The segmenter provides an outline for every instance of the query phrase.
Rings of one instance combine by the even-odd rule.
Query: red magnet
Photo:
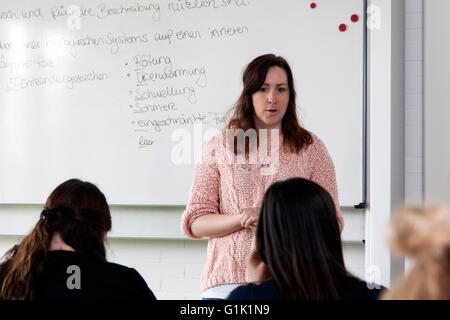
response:
[[[313,10],[314,9],[317,7],[317,4],[315,3],[311,3],[310,6]]]
[[[359,16],[357,14],[353,14],[351,17],[351,21],[353,22],[357,22],[359,20]]]
[[[341,32],[345,32],[347,30],[347,26],[345,24],[341,24],[339,27],[339,29]]]

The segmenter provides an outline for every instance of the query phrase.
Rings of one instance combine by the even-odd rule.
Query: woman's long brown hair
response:
[[[243,89],[239,98],[234,107],[234,113],[226,128],[236,130],[241,129],[245,131],[249,129],[256,129],[254,121],[255,114],[252,99],[252,95],[260,89],[264,82],[269,68],[277,66],[283,69],[287,75],[289,91],[290,96],[286,112],[282,120],[281,131],[283,135],[284,143],[293,152],[298,153],[302,148],[307,146],[312,143],[312,137],[310,132],[303,128],[299,123],[296,111],[296,94],[292,72],[286,60],[282,57],[271,54],[265,54],[256,58],[248,64],[243,74]],[[235,148],[235,154],[237,149]]]
[[[50,240],[55,232],[59,232],[64,242],[79,252],[96,259],[106,261],[106,253],[104,245],[105,234],[111,229],[111,217],[108,205],[102,192],[93,184],[75,179],[71,179],[58,186],[50,195],[47,200],[46,205],[40,216],[39,220],[29,235],[25,236],[19,244],[12,247],[4,256],[4,261],[0,266],[0,300],[14,300],[33,299],[37,282],[45,267],[50,246]]]

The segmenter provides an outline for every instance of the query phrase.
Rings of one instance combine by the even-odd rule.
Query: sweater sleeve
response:
[[[194,220],[203,215],[208,214],[219,214],[219,192],[220,176],[215,155],[214,141],[217,137],[213,137],[203,149],[202,157],[199,162],[195,165],[194,177],[190,192],[188,204],[185,211],[182,213],[181,225],[184,234],[190,238],[197,239],[191,232],[191,225]]]
[[[339,206],[337,185],[336,180],[335,168],[331,158],[325,145],[317,136],[313,135],[313,143],[306,149],[306,164],[309,174],[309,179],[320,185],[329,192],[334,202],[336,209],[336,214],[341,233],[344,227],[344,220]]]

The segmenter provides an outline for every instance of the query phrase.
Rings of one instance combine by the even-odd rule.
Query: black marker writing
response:
[[[198,112],[197,114],[192,114],[189,116],[182,115],[177,117],[171,116],[166,117],[168,118],[157,120],[139,120],[135,123],[139,128],[143,128],[152,127],[157,132],[161,132],[162,128],[165,127],[177,125],[190,125],[198,123],[202,123],[206,124],[208,123],[206,120],[207,116]]]
[[[178,110],[175,104],[176,103],[170,102],[166,104],[149,104],[141,103],[137,102],[134,106],[130,106],[133,108],[133,113],[137,113],[158,112],[168,112]]]
[[[7,87],[7,91],[22,89],[26,89],[36,87],[49,86],[47,85],[65,84],[68,89],[74,89],[75,85],[84,82],[101,81],[106,80],[110,78],[110,73],[101,73],[93,71],[88,73],[82,74],[72,74],[54,75],[46,77],[20,78],[10,78]]]
[[[42,13],[42,9],[40,8],[35,8],[37,9],[26,10],[22,10],[22,17],[25,19],[38,18],[42,18],[44,17]]]
[[[162,65],[168,66],[172,66],[172,61],[171,57],[167,56],[153,56],[150,54],[143,54],[139,55],[135,55],[133,58],[136,67],[140,68],[144,68]]]
[[[209,28],[211,38],[219,38],[227,36],[227,37],[231,37],[237,35],[243,34],[244,33],[248,33],[249,31],[247,26],[235,26],[231,27],[225,27],[215,28],[213,29]]]
[[[139,148],[148,147],[152,145],[153,145],[154,142],[155,141],[149,138],[143,137],[145,136],[140,136],[139,141]]]
[[[7,20],[18,19],[18,14],[10,9],[0,9],[0,20]]]
[[[163,98],[178,96],[183,96],[183,95],[187,96],[188,101],[193,104],[197,102],[196,91],[194,87],[188,86],[180,88],[171,87],[167,86],[167,87],[160,90],[143,89],[137,88],[134,93],[135,93],[135,101],[143,100]]]
[[[165,69],[164,72],[146,72],[142,69],[135,70],[137,78],[138,85],[146,85],[150,81],[165,80],[170,79],[183,78],[196,77],[196,82],[199,87],[207,87],[207,82],[206,71],[204,67],[188,69],[176,69],[172,70],[168,68]]]

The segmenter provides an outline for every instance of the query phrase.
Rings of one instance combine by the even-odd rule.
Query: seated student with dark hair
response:
[[[108,205],[102,192],[93,184],[75,179],[71,179],[58,186],[50,195],[37,223],[31,233],[6,253],[0,267],[0,300],[156,300],[154,295],[138,272],[134,269],[106,261],[105,241],[107,232],[111,229],[111,217]]]
[[[275,183],[266,191],[263,201],[256,233],[256,247],[249,258],[249,282],[255,282],[235,288],[229,296],[229,300],[273,300],[277,299],[304,300],[374,300],[378,298],[382,289],[377,289],[347,272],[344,261],[340,233],[334,203],[327,191],[314,182],[301,178],[292,178],[287,180]]]

